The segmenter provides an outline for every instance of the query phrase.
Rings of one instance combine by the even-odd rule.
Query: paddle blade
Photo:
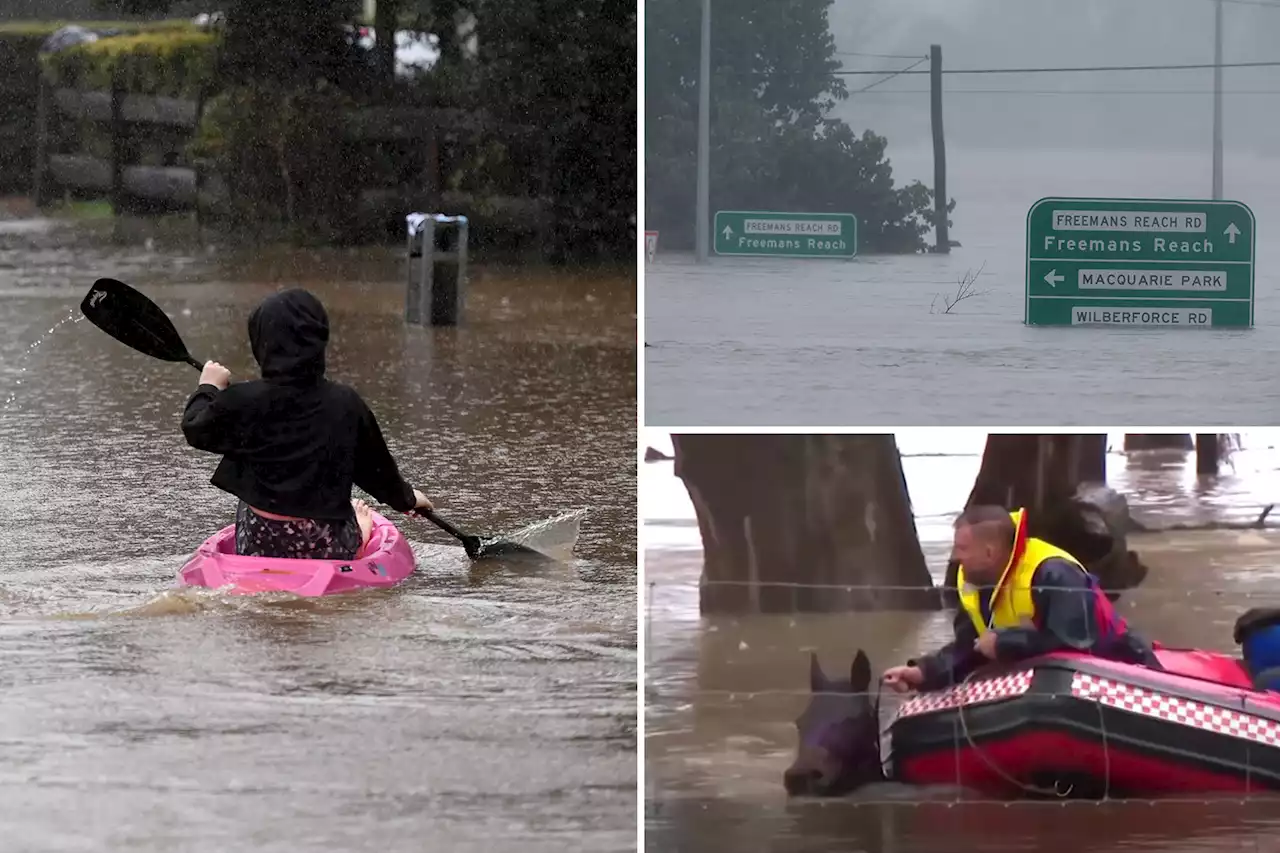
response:
[[[485,542],[473,553],[468,548],[468,556],[474,560],[479,559],[503,557],[534,557],[544,559],[549,559],[545,554],[533,548],[514,542],[500,539],[495,541]]]
[[[120,342],[144,354],[169,362],[185,362],[199,369],[203,366],[191,356],[169,317],[149,298],[123,282],[108,278],[100,278],[94,284],[81,303],[81,311],[93,324]]]

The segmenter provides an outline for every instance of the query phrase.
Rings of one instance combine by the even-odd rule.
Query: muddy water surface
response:
[[[0,221],[0,524],[6,542],[0,553],[0,848],[27,851],[626,850],[635,844],[635,284],[627,274],[475,269],[465,328],[433,332],[402,324],[403,270],[395,250],[233,252],[111,245],[85,230],[30,220]],[[355,386],[371,404],[406,476],[434,497],[441,513],[465,529],[500,532],[565,511],[587,509],[574,557],[548,567],[472,566],[454,541],[418,520],[399,520],[419,559],[419,572],[397,590],[319,601],[249,598],[171,588],[185,555],[233,516],[234,500],[207,484],[217,458],[186,448],[177,425],[197,372],[137,355],[73,316],[94,277],[120,277],[154,297],[174,319],[195,357],[221,359],[238,378],[253,375],[244,322],[255,302],[282,285],[302,283],[322,297],[331,315],[330,374]]]
[[[781,425],[842,427],[955,424],[1001,426],[1198,423],[1224,426],[1275,423],[1275,390],[1269,371],[1255,369],[1280,342],[1276,294],[1280,292],[1280,232],[1269,225],[1280,219],[1280,160],[1232,154],[1224,194],[1249,205],[1257,218],[1255,327],[1251,330],[1117,327],[1025,327],[1026,213],[1038,199],[1049,196],[1199,199],[1208,191],[1208,155],[1141,151],[984,151],[949,148],[949,194],[957,200],[950,237],[964,244],[947,255],[864,256],[851,261],[716,257],[696,265],[690,253],[664,252],[660,234],[657,260],[645,270],[646,424],[669,426]],[[960,294],[958,282],[971,274],[974,284],[949,312],[943,308]],[[932,187],[932,170],[915,173]],[[903,152],[890,145],[888,155],[896,163]]]
[[[950,615],[906,613],[700,617],[696,606],[701,553],[687,497],[667,462],[643,466],[642,512],[646,522],[646,846],[655,851],[768,851],[772,853],[882,851],[1212,851],[1271,850],[1280,825],[1279,801],[1012,805],[923,801],[921,791],[877,790],[868,802],[787,800],[781,774],[795,756],[794,720],[808,700],[807,656],[814,650],[830,673],[847,670],[857,647],[865,648],[877,670],[950,639]],[[1139,534],[1130,541],[1152,570],[1145,587],[1121,598],[1120,610],[1140,631],[1167,643],[1231,650],[1233,621],[1247,607],[1280,603],[1280,530]],[[1184,454],[1109,455],[1110,482],[1129,496],[1137,518],[1150,524],[1253,518],[1280,488],[1275,434],[1245,433],[1244,446],[1217,481],[1198,479]],[[941,438],[936,430],[913,430],[899,440],[907,452],[947,454],[906,458],[905,466],[927,559],[940,578],[947,558],[950,514],[962,505],[978,465],[982,433],[963,429]],[[898,700],[885,695],[882,712],[887,718]]]

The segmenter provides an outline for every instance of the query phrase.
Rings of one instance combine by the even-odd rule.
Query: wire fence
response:
[[[819,635],[802,631],[790,639],[744,627],[741,636],[761,641],[759,673],[751,675],[753,652],[739,639],[739,660],[716,661],[716,649],[733,649],[736,634],[723,626],[697,664],[653,660],[653,622],[670,623],[673,613],[655,614],[654,599],[665,589],[680,588],[685,597],[708,582],[696,579],[647,582],[644,618],[646,635],[645,705],[649,760],[663,765],[694,749],[704,766],[723,753],[723,741],[735,732],[758,743],[760,773],[780,773],[779,754],[798,757],[801,739],[814,740],[813,726],[857,726],[857,715],[873,714],[883,775],[866,779],[873,786],[855,798],[858,805],[956,805],[995,804],[1012,807],[1006,796],[1025,794],[1060,802],[1084,797],[1093,803],[1247,803],[1280,790],[1280,695],[1253,689],[1245,667],[1230,686],[1208,681],[1214,671],[1227,679],[1225,661],[1192,651],[1161,647],[1167,673],[1137,671],[1089,658],[978,670],[928,692],[900,694],[885,685],[874,670],[866,690],[848,676],[858,643],[852,636],[833,666],[830,653],[820,687],[810,683],[807,640]],[[897,789],[878,799],[875,784],[896,781],[891,753],[903,727],[932,718],[932,752],[955,755],[954,795],[925,791],[922,799],[909,800]],[[1135,588],[1121,596],[1145,607],[1172,605],[1192,620],[1211,610],[1216,621],[1233,620],[1248,607],[1270,602],[1280,607],[1280,588],[1212,586],[1198,589]],[[1054,783],[1043,782],[1054,770],[1011,764],[1009,745],[1000,741],[1015,719],[1025,732],[1036,713],[1048,713],[1045,730],[1071,728],[1076,741],[1062,737],[1062,749],[1045,757],[1067,768]],[[1149,784],[1169,789],[1155,796],[1134,787],[1144,761],[1162,755],[1171,774],[1183,763],[1213,765],[1221,790],[1188,794],[1178,783],[1147,776]],[[778,583],[795,588],[881,591],[919,590],[905,585]],[[787,684],[759,684],[783,665],[789,643],[794,644],[794,673]],[[743,681],[742,686],[703,686],[704,668],[722,664],[726,666],[711,678]],[[1006,789],[1003,797],[959,785],[976,781]],[[1195,757],[1195,738],[1206,739],[1211,755]],[[795,613],[795,618],[841,616],[837,613]],[[709,583],[730,586],[752,585],[751,581],[723,580]],[[681,744],[670,756],[663,745],[672,740]],[[1185,787],[1194,788],[1194,772],[1188,770]],[[740,614],[736,619],[749,620],[758,614]],[[929,784],[940,784],[936,771]],[[1080,755],[1063,758],[1074,748]]]
[[[684,579],[647,580],[646,585],[650,592],[663,587],[695,588],[723,586],[807,590],[820,590],[874,593],[878,592],[893,593],[932,593],[940,596],[951,594],[955,591],[941,586],[925,587],[920,585],[816,583],[730,579],[711,579],[692,578]],[[1258,599],[1271,600],[1280,608],[1280,577],[1275,588],[1247,587],[1178,589],[1159,587],[1149,588],[1142,586],[1114,591],[1123,598],[1130,599],[1136,597],[1160,597],[1173,601],[1200,597],[1238,597],[1249,600]],[[1066,587],[1037,585],[1033,588],[1049,591],[1078,591],[1079,587]]]

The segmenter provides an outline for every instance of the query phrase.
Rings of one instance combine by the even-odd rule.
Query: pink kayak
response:
[[[235,553],[235,525],[229,525],[204,541],[180,571],[179,582],[186,585],[220,588],[230,585],[234,594],[280,591],[311,597],[348,592],[362,589],[392,587],[407,578],[415,569],[415,558],[409,545],[395,525],[380,514],[373,512],[373,533],[362,557],[349,561],[253,557],[240,556]]]

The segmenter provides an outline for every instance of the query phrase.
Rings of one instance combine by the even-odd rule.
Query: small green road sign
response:
[[[810,258],[853,258],[857,252],[857,218],[851,214],[717,211],[714,222],[714,243],[716,255]]]
[[[1026,325],[1252,327],[1254,299],[1255,219],[1248,205],[1235,201],[1136,199],[1043,198],[1027,212]]]

